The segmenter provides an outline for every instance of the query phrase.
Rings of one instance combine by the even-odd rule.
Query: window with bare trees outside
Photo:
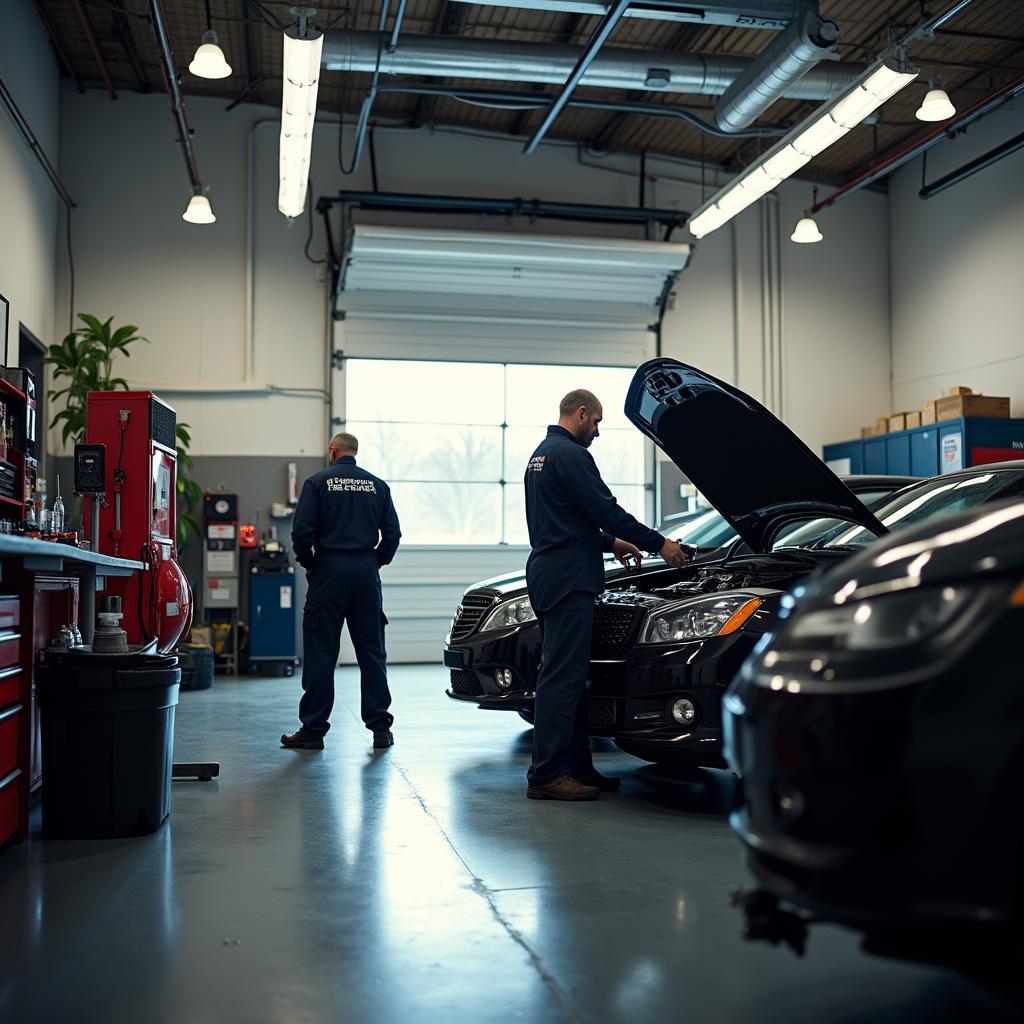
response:
[[[559,399],[574,388],[586,388],[596,393],[605,408],[600,434],[590,449],[606,482],[625,509],[642,520],[645,516],[645,475],[644,440],[623,415],[625,396],[634,370],[627,368],[361,359],[347,359],[345,366],[346,429],[360,439],[359,463],[389,482],[402,525],[404,544],[435,545],[528,544],[522,478],[528,458],[544,436],[547,425],[557,421]]]

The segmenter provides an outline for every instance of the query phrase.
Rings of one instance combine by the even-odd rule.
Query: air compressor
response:
[[[127,578],[107,578],[108,592],[121,596],[125,615],[123,624],[130,644],[145,644],[155,639],[159,652],[169,653],[192,626],[192,596],[187,579],[177,561],[176,536],[177,460],[175,410],[149,391],[90,392],[87,397],[85,445],[76,446],[76,491],[90,497],[85,516],[86,532],[101,553],[143,562],[145,569]]]

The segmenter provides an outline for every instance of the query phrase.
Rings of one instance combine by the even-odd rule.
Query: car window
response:
[[[941,476],[924,481],[919,485],[906,489],[877,511],[878,518],[890,530],[903,528],[923,522],[935,516],[967,510],[997,497],[1019,495],[1024,487],[1024,468],[1020,471],[996,471],[949,478]],[[862,527],[849,527],[838,531],[820,545],[828,547],[864,546],[876,539],[871,532]]]
[[[802,521],[784,529],[774,543],[772,549],[776,550],[785,547],[821,547],[829,540],[850,529],[850,523],[839,519],[819,517],[806,521]],[[857,498],[873,513],[886,504],[893,492],[889,490],[857,493]]]

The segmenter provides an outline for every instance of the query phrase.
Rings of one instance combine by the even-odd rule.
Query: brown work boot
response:
[[[595,768],[590,774],[577,776],[577,781],[585,786],[597,788],[600,792],[610,792],[619,790],[621,786],[621,778],[617,777],[610,777],[602,774]]]
[[[304,729],[300,729],[291,734],[285,734],[281,736],[281,745],[286,748],[297,749],[320,750],[324,749],[324,742],[322,736],[306,732]]]
[[[531,799],[549,799],[565,801],[585,801],[594,800],[599,797],[599,791],[596,787],[582,784],[571,776],[566,774],[544,784],[529,784],[526,796]]]

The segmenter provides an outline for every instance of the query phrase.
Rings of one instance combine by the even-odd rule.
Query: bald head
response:
[[[559,411],[559,425],[570,432],[577,442],[588,448],[599,434],[598,427],[603,417],[603,409],[601,403],[593,393],[584,389],[575,389],[567,394],[560,402]]]
[[[338,433],[331,439],[329,451],[332,464],[338,458],[345,456],[355,456],[358,452],[358,440],[354,435],[347,433]]]
[[[581,408],[591,415],[595,414],[601,407],[601,403],[593,393],[584,389],[575,389],[567,394],[560,402],[559,410],[560,416],[571,416]]]

